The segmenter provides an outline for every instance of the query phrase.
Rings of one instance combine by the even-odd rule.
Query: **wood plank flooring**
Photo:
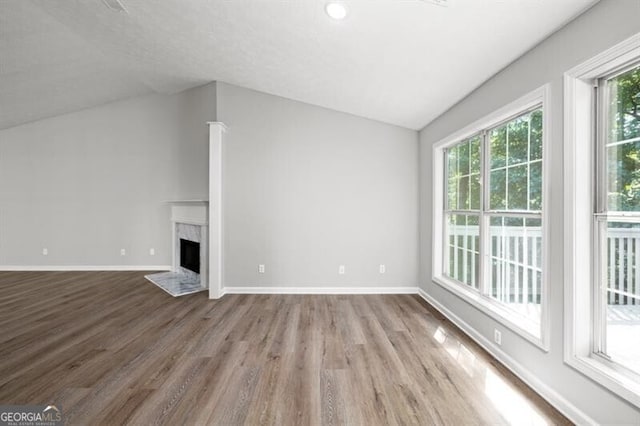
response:
[[[569,424],[567,420],[416,296],[406,295],[337,296],[327,295],[227,295],[215,302],[202,293],[174,299],[143,278],[144,272],[0,272],[0,404],[54,404],[61,406],[67,424],[194,424],[353,425],[510,424]]]

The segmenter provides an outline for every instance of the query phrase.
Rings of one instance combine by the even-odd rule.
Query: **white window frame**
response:
[[[635,377],[595,354],[596,343],[594,329],[595,325],[594,316],[598,309],[594,292],[595,268],[585,267],[596,261],[594,253],[596,233],[593,219],[596,193],[596,122],[599,116],[595,110],[595,80],[624,65],[640,59],[640,33],[636,35],[566,72],[564,78],[564,194],[565,214],[564,218],[565,262],[564,297],[565,301],[564,360],[570,366],[634,404],[640,407],[640,382]]]
[[[548,175],[549,151],[549,139],[551,132],[549,107],[550,85],[547,84],[529,93],[500,109],[471,124],[459,131],[433,144],[433,197],[432,280],[512,330],[545,352],[549,350],[549,322],[548,256],[549,228],[548,224],[549,214],[549,196],[550,180]],[[543,182],[542,193],[542,244],[541,315],[540,324],[535,324],[509,309],[505,305],[474,289],[448,277],[444,270],[444,263],[446,246],[444,235],[445,193],[445,149],[470,137],[481,131],[489,129],[521,114],[541,103],[543,112],[542,133],[543,164],[542,177]],[[481,259],[481,271],[486,260]],[[484,256],[487,257],[491,255],[485,251]],[[485,191],[484,181],[481,190]]]

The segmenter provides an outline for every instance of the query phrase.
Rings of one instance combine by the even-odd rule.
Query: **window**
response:
[[[446,149],[448,207],[446,217],[448,248],[447,275],[473,288],[478,289],[480,257],[480,234],[481,174],[481,137],[477,135]]]
[[[543,322],[546,317],[544,268],[543,197],[544,116],[543,105],[547,88],[542,88],[493,115],[436,144],[434,148],[434,280],[487,312],[544,349]]]
[[[565,325],[565,362],[640,407],[640,38],[639,34],[569,71],[565,75],[565,262]]]
[[[640,374],[640,64],[635,64],[604,78],[599,79],[596,99],[598,114],[597,151],[598,185],[596,189],[596,209],[594,216],[596,235],[595,254],[596,258],[594,264],[600,266],[596,271],[594,282],[596,309],[594,317],[594,352],[615,364]]]

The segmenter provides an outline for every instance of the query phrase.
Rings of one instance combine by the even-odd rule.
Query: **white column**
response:
[[[209,234],[209,299],[217,299],[222,296],[224,287],[223,278],[223,197],[222,191],[223,171],[223,135],[226,130],[226,126],[220,122],[209,122]]]

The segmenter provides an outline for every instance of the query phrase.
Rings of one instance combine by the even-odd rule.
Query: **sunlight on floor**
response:
[[[516,425],[548,425],[546,421],[519,392],[514,389],[500,377],[491,371],[487,369],[485,379],[485,393],[493,403],[494,407],[498,410],[509,424]]]
[[[472,377],[477,376],[484,377],[484,392],[495,408],[510,425],[530,425],[539,426],[548,425],[548,423],[534,406],[514,387],[485,365],[477,357],[474,352],[461,343],[457,338],[449,335],[443,327],[438,327],[433,337],[468,375]]]

